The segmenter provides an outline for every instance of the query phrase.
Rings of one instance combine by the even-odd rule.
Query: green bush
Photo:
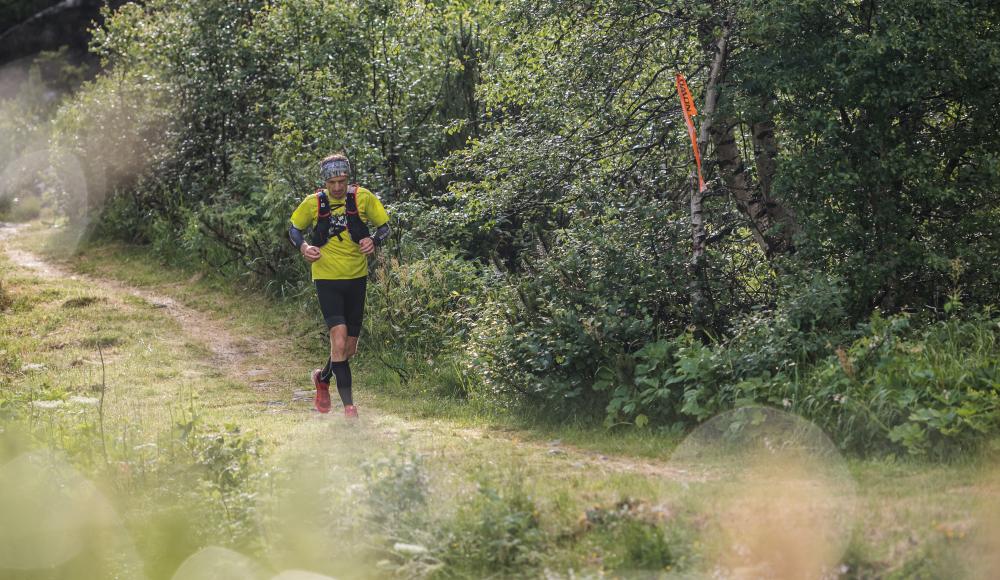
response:
[[[367,493],[367,501],[374,523],[389,527],[397,534],[405,534],[407,525],[413,525],[414,516],[426,504],[428,477],[420,455],[406,453],[401,450],[396,455],[378,458],[362,463]]]
[[[603,563],[610,569],[622,571],[658,571],[685,565],[692,551],[689,540],[685,537],[677,521],[665,521],[661,514],[649,510],[648,505],[638,500],[626,498],[609,507],[595,507],[587,510],[582,521],[586,534],[580,538],[588,550],[596,549],[600,552]]]
[[[458,577],[477,576],[507,571],[525,572],[540,563],[546,537],[540,526],[538,509],[531,497],[527,494],[520,480],[515,479],[498,486],[488,482],[481,483],[476,496],[472,501],[462,505],[455,519],[445,533],[442,541],[449,547],[441,556],[447,566],[445,574]]]
[[[400,262],[397,258],[386,256],[378,262],[374,272],[374,284],[370,287],[366,301],[365,344],[385,363],[399,372],[405,382],[417,370],[448,364],[447,356],[437,361],[443,354],[459,352],[483,302],[483,282],[477,269],[473,264],[444,251],[435,250],[410,262]]]
[[[628,373],[605,365],[597,372],[594,389],[610,393],[606,409],[608,424],[629,423],[675,428],[693,425],[734,407],[758,403],[787,409],[817,423],[843,448],[859,452],[898,451],[944,457],[976,447],[981,442],[1000,433],[1000,326],[993,310],[962,314],[959,303],[953,301],[942,319],[932,313],[918,315],[899,314],[886,317],[877,312],[866,321],[852,326],[846,314],[845,289],[836,283],[815,280],[778,304],[772,313],[757,313],[741,320],[730,337],[706,344],[689,333],[648,343],[628,357]]]
[[[905,449],[908,453],[943,458],[975,448],[982,442],[1000,433],[1000,326],[994,312],[988,311],[940,320],[923,321],[903,314],[885,318],[875,314],[867,325],[866,332],[847,347],[830,356],[788,396],[795,407],[824,427],[844,446],[859,451],[878,449]]]
[[[616,563],[616,567],[626,570],[660,570],[677,564],[678,558],[674,552],[676,548],[670,544],[666,534],[662,528],[654,524],[635,520],[627,520],[619,523],[616,531],[624,547],[620,562]]]
[[[605,370],[624,377],[631,372],[633,353],[662,332],[674,332],[687,324],[683,258],[667,250],[671,236],[666,236],[636,210],[582,222],[559,232],[557,243],[546,249],[542,246],[523,274],[497,279],[488,304],[478,315],[470,348],[486,383],[500,399],[526,395],[555,409],[600,414],[610,398],[606,388],[596,377]],[[632,242],[637,228],[642,228],[642,243]]]
[[[617,366],[605,365],[596,371],[593,389],[608,394],[605,410],[607,424],[629,423],[675,428],[705,419],[736,406],[753,402],[779,403],[770,385],[783,383],[829,351],[830,340],[853,336],[844,309],[844,289],[834,280],[816,278],[791,291],[769,311],[758,311],[739,320],[728,336],[706,343],[687,331],[672,337],[649,341],[634,352],[625,356],[625,362]]]

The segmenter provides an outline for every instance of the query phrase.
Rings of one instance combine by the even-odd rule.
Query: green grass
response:
[[[49,279],[15,266],[0,255],[0,413],[6,429],[0,440],[0,464],[40,445],[58,449],[110,498],[151,578],[169,578],[184,559],[207,545],[231,547],[274,569],[302,568],[346,578],[380,577],[538,576],[546,569],[557,575],[699,575],[721,558],[713,501],[748,493],[734,482],[699,479],[699,474],[671,472],[670,455],[680,442],[678,435],[638,429],[607,429],[583,419],[558,424],[525,410],[503,409],[440,396],[450,388],[435,383],[455,373],[435,368],[406,384],[372,357],[359,357],[354,377],[364,422],[352,430],[335,416],[318,418],[308,400],[294,400],[293,392],[307,389],[307,372],[326,352],[311,294],[280,302],[190,267],[165,266],[145,248],[103,244],[58,258],[66,268],[168,297],[199,312],[237,342],[269,340],[267,353],[246,355],[240,368],[267,371],[257,376],[235,376],[214,357],[211,335],[190,335],[167,310],[114,286],[97,285],[83,279]],[[847,577],[908,577],[976,569],[991,544],[988,496],[997,490],[995,465],[978,456],[947,464],[907,459],[852,459],[845,464],[856,486],[856,525],[847,540]],[[815,502],[849,499],[851,490],[838,489]],[[38,227],[15,243],[51,239]],[[96,560],[78,570],[122,569]],[[103,420],[91,401],[104,393]],[[111,553],[112,542],[95,546],[94,554]],[[397,544],[421,545],[427,552],[398,548]],[[52,577],[79,577],[61,568]],[[779,481],[773,495],[780,503],[784,498]]]

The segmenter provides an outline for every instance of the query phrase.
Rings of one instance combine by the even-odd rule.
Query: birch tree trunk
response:
[[[692,189],[690,207],[691,215],[692,255],[689,264],[689,292],[692,309],[692,316],[695,327],[699,329],[704,329],[709,320],[708,309],[708,291],[705,272],[705,252],[707,235],[704,223],[703,210],[703,193],[699,191],[699,184],[696,174],[693,174],[690,180],[690,185]]]
[[[777,155],[773,137],[773,126],[770,122],[754,126],[761,128],[761,153],[755,156],[761,181],[759,189],[751,182],[736,142],[735,129],[736,122],[732,118],[718,119],[711,129],[711,138],[715,148],[715,158],[724,182],[739,210],[749,218],[754,238],[768,258],[793,250],[793,237],[796,227],[793,214],[769,194],[775,170],[774,157],[770,152]]]
[[[740,211],[749,218],[754,238],[769,260],[776,255],[793,251],[793,236],[797,229],[793,213],[770,195],[776,167],[777,146],[774,137],[774,124],[769,120],[755,123],[752,127],[756,163],[760,180],[759,187],[752,183],[737,145],[735,130],[738,121],[730,117],[713,118],[717,110],[719,86],[725,74],[725,67],[729,51],[729,27],[724,27],[717,43],[706,93],[705,113],[700,139],[704,158],[704,149],[710,138],[715,147],[715,159],[724,183]]]
[[[705,255],[707,235],[703,214],[704,194],[699,189],[697,177],[692,177],[691,210],[692,256],[689,265],[690,278],[689,290],[694,322],[697,329],[703,329],[708,325],[710,300],[705,271]],[[698,138],[701,157],[705,157],[709,135],[712,129],[713,117],[717,106],[719,94],[719,83],[721,79],[728,50],[729,28],[725,27],[721,34],[716,47],[705,92],[705,102],[702,110],[703,120]]]

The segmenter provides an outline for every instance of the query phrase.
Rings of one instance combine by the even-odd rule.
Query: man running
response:
[[[328,413],[331,407],[329,388],[331,377],[335,378],[338,392],[343,403],[346,417],[357,418],[357,409],[352,400],[352,381],[349,359],[355,354],[362,325],[368,269],[368,258],[389,236],[388,216],[380,201],[371,191],[350,182],[351,166],[347,157],[338,153],[323,159],[320,164],[320,172],[324,187],[304,199],[292,214],[289,235],[291,242],[311,265],[311,270],[323,316],[329,330],[330,342],[330,356],[324,368],[313,370],[312,379],[316,389],[315,408],[321,413]],[[313,230],[310,240],[306,241],[304,232],[312,226]],[[377,229],[372,235],[366,222],[370,222]]]

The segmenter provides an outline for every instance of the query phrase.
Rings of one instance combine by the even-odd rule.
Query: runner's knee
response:
[[[344,325],[338,325],[330,329],[330,334],[331,356],[334,360],[344,360],[348,344],[347,338]]]

